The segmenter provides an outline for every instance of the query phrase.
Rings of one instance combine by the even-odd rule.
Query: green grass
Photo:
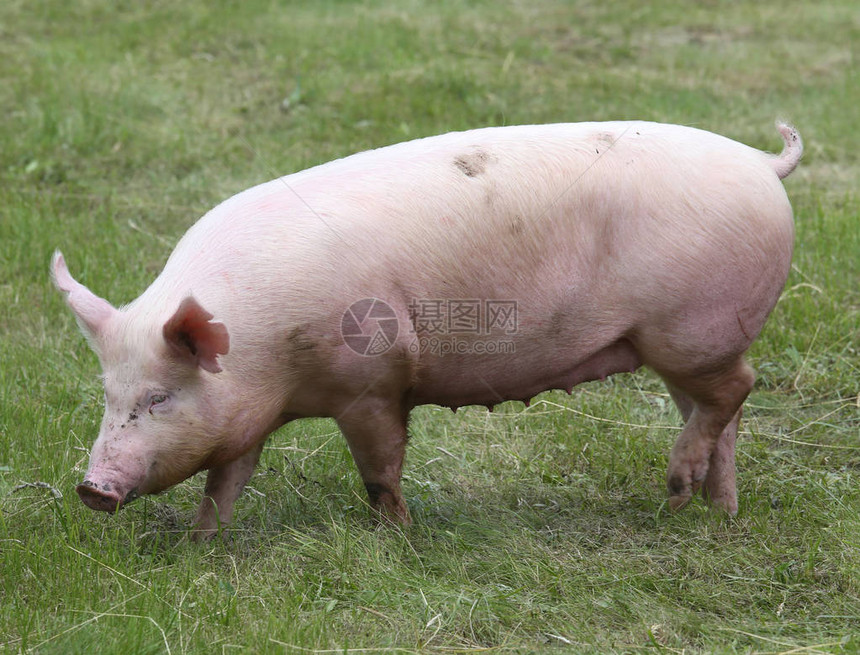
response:
[[[716,2],[335,2],[144,2],[11,0],[0,5],[0,543],[0,650],[44,653],[425,652],[641,652],[860,653],[860,162],[860,26],[856,1]],[[510,402],[491,414],[473,406],[455,414],[428,406],[415,411],[403,487],[416,525],[406,530],[374,526],[345,443],[328,420],[297,421],[275,434],[238,508],[232,543],[190,544],[186,533],[203,485],[199,476],[111,517],[90,512],[74,495],[101,418],[99,367],[47,277],[50,253],[62,246],[77,277],[116,304],[132,300],[154,278],[178,238],[203,212],[244,187],[351,152],[429,134],[494,124],[637,118],[696,125],[771,151],[781,147],[772,122],[779,115],[795,122],[807,143],[804,162],[786,184],[798,218],[795,264],[784,295],[750,357],[760,379],[749,401],[738,451],[740,512],[734,520],[709,512],[699,500],[677,516],[666,513],[663,477],[679,419],[657,378],[646,371],[543,396],[528,409]]]

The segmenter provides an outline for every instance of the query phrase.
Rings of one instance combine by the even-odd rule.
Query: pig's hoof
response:
[[[389,508],[377,507],[374,513],[379,522],[384,525],[406,527],[412,525],[411,517],[405,507],[398,511],[393,511]]]
[[[373,515],[382,525],[407,527],[411,525],[412,521],[407,508],[402,502],[394,506],[383,504],[379,504],[372,506]]]
[[[669,503],[670,508],[673,512],[680,510],[688,504],[694,494],[699,490],[702,485],[702,480],[696,480],[688,481],[680,475],[670,475],[668,479]]]
[[[205,543],[210,541],[214,538],[218,531],[213,530],[209,530],[193,529],[190,533],[190,540],[195,543]]]
[[[711,507],[719,511],[721,510],[731,516],[735,516],[738,511],[737,489],[733,467],[729,468],[725,467],[721,468],[712,466],[702,489],[702,496]]]
[[[411,521],[407,507],[398,488],[393,491],[389,486],[375,483],[365,483],[371,507],[378,518],[383,522],[388,524],[406,526],[411,525]]]
[[[733,517],[737,515],[738,511],[738,504],[736,494],[725,494],[711,495],[707,487],[702,490],[703,496],[710,506],[718,511],[722,511]]]
[[[737,516],[738,510],[738,506],[736,500],[734,503],[726,502],[727,503],[716,502],[712,502],[710,506],[719,511],[721,511],[731,517]]]
[[[218,537],[225,543],[229,542],[231,539],[231,535],[229,530],[223,529],[219,530],[215,529],[208,529],[204,530],[200,529],[192,529],[190,536],[191,541],[195,543],[208,543]]]
[[[671,511],[674,512],[680,511],[682,509],[688,504],[691,499],[691,495],[671,495],[668,502]]]
[[[689,464],[685,466],[670,465],[667,481],[670,508],[674,511],[679,510],[688,504],[693,495],[701,489],[705,480],[707,472],[707,460],[704,460],[704,465]]]
[[[230,532],[227,525],[221,524],[219,528],[217,524],[197,523],[191,530],[189,535],[192,542],[199,543],[206,543],[211,541],[219,536],[224,542],[230,541]]]

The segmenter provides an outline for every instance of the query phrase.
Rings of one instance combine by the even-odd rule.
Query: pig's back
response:
[[[586,318],[591,298],[630,280],[639,282],[645,269],[651,278],[638,291],[644,298],[665,292],[660,263],[669,261],[689,279],[701,261],[744,235],[740,249],[765,249],[771,231],[784,232],[791,213],[782,186],[761,152],[723,137],[692,128],[641,122],[611,122],[487,128],[426,138],[353,155],[254,187],[220,204],[191,228],[173,253],[160,280],[194,292],[205,305],[236,315],[243,304],[234,298],[251,296],[270,310],[291,306],[299,314],[342,313],[344,301],[366,297],[465,298],[521,298],[526,305],[545,308],[579,303]],[[778,218],[744,208],[749,194],[773,197]],[[627,320],[622,310],[612,320]]]
[[[466,235],[484,233],[497,240],[510,230],[519,247],[528,247],[528,233],[547,229],[550,222],[562,221],[564,229],[574,229],[590,220],[602,220],[601,216],[587,210],[627,203],[654,204],[673,200],[659,196],[695,195],[694,183],[705,177],[713,189],[742,179],[751,184],[770,184],[771,190],[782,188],[759,151],[712,133],[685,127],[643,122],[607,122],[486,128],[425,138],[363,152],[274,180],[237,194],[212,210],[190,229],[173,254],[177,260],[196,259],[203,245],[220,260],[223,250],[243,246],[259,253],[264,241],[276,239],[279,246],[352,249],[391,244],[437,246]]]

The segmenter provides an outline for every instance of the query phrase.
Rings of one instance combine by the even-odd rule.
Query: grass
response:
[[[854,0],[769,2],[436,2],[145,2],[11,0],[0,7],[0,442],[0,650],[43,653],[632,652],[860,653],[860,229],[857,107],[860,103],[860,27]],[[182,232],[215,203],[253,184],[358,150],[434,133],[493,124],[636,118],[693,124],[772,151],[781,147],[772,122],[778,115],[795,121],[806,141],[805,161],[786,183],[797,217],[796,262],[783,297],[750,356],[760,378],[747,406],[738,458],[741,511],[735,520],[711,513],[698,501],[677,516],[666,513],[663,475],[680,420],[657,378],[645,371],[542,396],[529,408],[509,402],[491,414],[473,406],[455,414],[430,406],[414,411],[404,488],[416,525],[406,530],[374,526],[345,444],[329,420],[291,423],[272,437],[248,492],[239,500],[233,542],[193,545],[185,534],[203,485],[199,476],[110,518],[88,511],[74,495],[102,414],[98,366],[46,275],[51,251],[61,245],[79,279],[117,304],[131,300],[152,280]]]

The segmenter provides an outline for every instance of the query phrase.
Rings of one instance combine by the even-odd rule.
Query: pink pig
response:
[[[786,145],[779,156],[769,155],[723,137],[688,127],[640,122],[611,122],[488,128],[427,138],[361,153],[256,186],[221,203],[188,230],[151,286],[130,305],[117,309],[72,278],[59,251],[53,256],[53,277],[102,363],[106,410],[79,495],[90,508],[112,512],[140,494],[157,493],[204,469],[209,473],[196,521],[199,536],[208,536],[230,522],[234,504],[255,467],[267,436],[291,419],[322,416],[335,418],[349,445],[373,506],[392,521],[410,522],[400,485],[409,410],[426,402],[453,407],[518,400],[648,365],[663,378],[687,422],[670,455],[668,482],[671,507],[681,508],[700,487],[715,506],[737,512],[734,451],[741,406],[753,386],[754,374],[743,358],[777,301],[789,272],[793,238],[792,210],[780,180],[796,167],[803,149],[798,133],[790,125],[777,125]]]

